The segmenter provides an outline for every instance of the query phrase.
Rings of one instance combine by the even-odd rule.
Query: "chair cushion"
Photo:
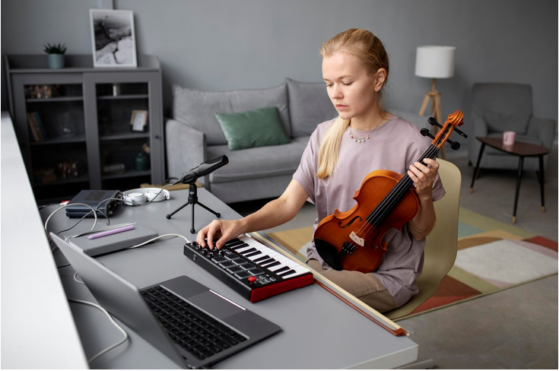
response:
[[[318,124],[332,119],[338,116],[337,112],[328,96],[324,82],[316,83],[311,83],[299,82],[286,78],[288,94],[290,117],[292,128],[292,137],[310,136],[316,128]]]
[[[278,111],[286,135],[291,137],[291,127],[289,117],[286,83],[267,89],[240,90],[221,92],[205,92],[187,89],[173,84],[173,118],[205,134],[208,145],[220,145],[227,144],[227,140],[215,115],[217,113],[238,113],[268,107],[276,107]]]
[[[517,133],[522,134],[526,133],[528,125],[530,118],[530,114],[526,113],[510,114],[505,113],[485,112],[484,117],[488,127],[490,133],[493,132],[497,132],[502,134],[505,131],[513,131]]]
[[[289,144],[254,148],[232,151],[225,145],[207,147],[207,158],[214,158],[225,154],[229,160],[229,164],[221,168],[210,174],[210,183],[223,183],[256,178],[286,175],[292,175],[298,167],[304,150],[309,140],[309,136],[294,138]]]
[[[216,117],[220,124],[228,143],[228,147],[232,151],[243,149],[286,144],[290,142],[283,129],[276,107],[271,107],[241,113],[229,114],[224,114],[216,113]]]

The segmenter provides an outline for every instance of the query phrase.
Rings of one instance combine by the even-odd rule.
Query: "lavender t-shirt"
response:
[[[377,170],[390,170],[400,174],[406,173],[410,165],[417,161],[430,145],[430,140],[420,134],[419,128],[397,116],[393,115],[383,124],[375,129],[365,142],[357,143],[350,137],[348,128],[342,138],[336,170],[329,177],[319,180],[316,176],[318,168],[318,153],[321,142],[327,129],[335,120],[328,121],[319,125],[313,133],[303,154],[300,165],[293,177],[306,191],[310,201],[316,205],[318,216],[314,223],[313,234],[320,220],[333,213],[336,208],[343,212],[352,208],[357,203],[353,198],[354,194],[360,187],[365,177],[371,172]],[[387,289],[394,298],[398,308],[419,291],[415,281],[422,274],[425,239],[418,241],[414,239],[406,224],[401,231],[392,228],[384,235],[384,241],[388,242],[388,246],[379,266],[373,273]],[[313,243],[307,250],[307,260],[317,259],[325,269],[330,268],[320,257]],[[445,193],[438,175],[433,185],[433,201],[439,200]],[[357,138],[365,137],[370,132],[352,129],[353,136]]]

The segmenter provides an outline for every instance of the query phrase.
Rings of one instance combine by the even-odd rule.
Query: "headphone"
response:
[[[123,194],[123,200],[125,205],[132,206],[137,206],[145,204],[149,202],[158,202],[170,199],[170,193],[166,190],[162,190],[158,188],[142,188],[125,191]]]

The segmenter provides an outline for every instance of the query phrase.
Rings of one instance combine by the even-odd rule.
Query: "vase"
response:
[[[48,64],[49,68],[54,69],[59,69],[64,68],[65,64],[64,54],[48,54]]]

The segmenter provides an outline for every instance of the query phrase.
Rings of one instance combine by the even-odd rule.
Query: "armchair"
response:
[[[469,160],[475,165],[482,144],[474,138],[479,136],[495,138],[502,138],[504,131],[516,131],[516,141],[536,144],[551,149],[557,124],[555,120],[538,118],[533,116],[532,101],[532,89],[530,85],[524,84],[500,83],[474,83],[472,98],[473,102],[472,107],[473,137],[469,144]],[[518,159],[514,156],[509,156],[500,151],[486,147],[480,164],[480,168],[518,169]],[[538,158],[526,158],[524,164],[524,170],[539,171],[539,165]],[[544,170],[548,165],[548,154],[544,158]]]

